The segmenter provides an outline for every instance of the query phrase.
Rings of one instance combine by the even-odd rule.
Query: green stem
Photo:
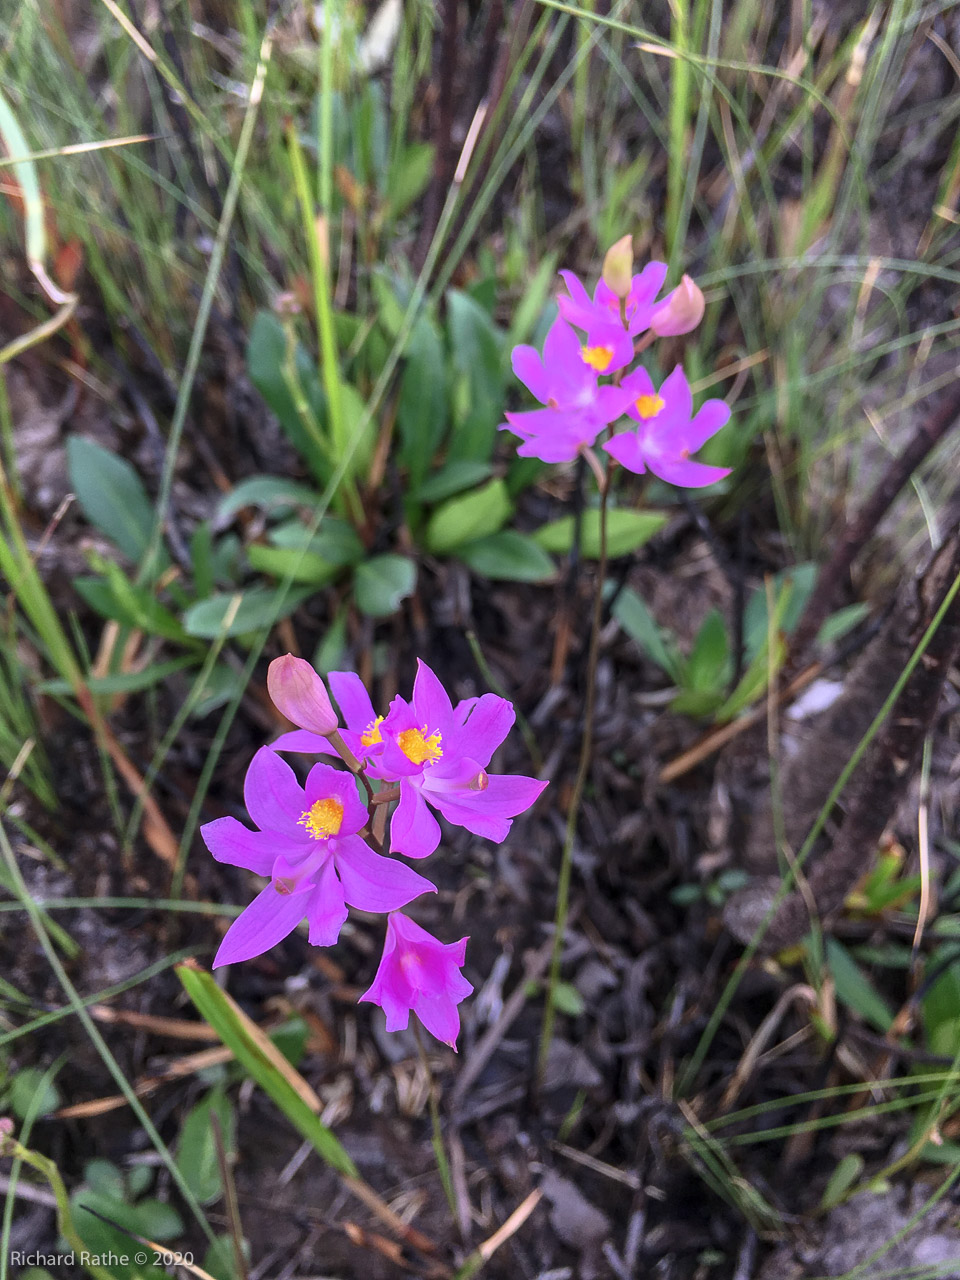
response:
[[[607,562],[607,516],[611,469],[609,463],[601,492],[600,521],[600,546],[587,667],[584,720],[578,769],[569,809],[557,891],[553,944],[537,1064],[537,1087],[542,1086],[553,1033],[555,1017],[555,993],[560,977],[560,968],[569,910],[569,896],[572,868],[572,857],[580,804],[590,768],[592,752],[597,667],[602,617],[603,588]]]
[[[444,1144],[435,1081],[423,1041],[419,1025],[414,1021],[411,1025],[417,1045],[419,1057],[427,1077],[429,1089],[428,1099],[432,1130],[432,1143],[438,1170],[451,1214],[457,1217],[457,1207],[451,1172]]]
[[[689,0],[669,0],[673,16],[671,35],[677,56],[671,59],[669,118],[669,143],[666,212],[667,248],[671,267],[679,248],[679,221],[687,166],[686,143],[691,85],[691,65],[685,56],[688,46]]]

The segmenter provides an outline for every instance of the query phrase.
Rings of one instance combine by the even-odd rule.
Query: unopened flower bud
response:
[[[650,323],[650,329],[658,336],[671,336],[683,334],[691,331],[700,323],[706,307],[703,293],[690,276],[685,274],[682,278],[680,285],[669,294],[663,305],[655,312]]]
[[[267,684],[269,694],[276,708],[298,727],[327,737],[337,730],[338,722],[323,681],[308,662],[291,654],[272,660],[268,669]]]
[[[633,256],[632,235],[626,235],[609,248],[605,254],[602,271],[602,279],[611,291],[622,300],[628,299],[632,286]]]

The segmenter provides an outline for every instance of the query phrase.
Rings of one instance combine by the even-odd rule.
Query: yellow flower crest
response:
[[[596,346],[582,346],[581,351],[583,362],[599,373],[604,373],[610,367],[614,354],[614,348],[609,345],[600,345]]]
[[[655,418],[665,406],[665,401],[657,394],[651,395],[642,395],[638,397],[635,403],[638,412],[641,418],[645,420],[649,420]]]
[[[339,834],[343,818],[343,804],[337,797],[327,797],[314,802],[310,809],[302,813],[298,824],[304,826],[312,839],[326,839]]]
[[[441,744],[442,738],[438,731],[428,735],[427,725],[420,728],[411,728],[397,734],[396,741],[404,753],[414,764],[432,764],[443,755]]]

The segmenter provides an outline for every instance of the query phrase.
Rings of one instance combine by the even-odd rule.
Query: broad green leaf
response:
[[[316,507],[319,494],[308,486],[281,477],[261,476],[242,481],[220,500],[217,507],[217,518],[223,522],[245,506],[254,506],[265,510],[303,506]]]
[[[387,617],[396,612],[402,600],[412,594],[415,587],[417,570],[415,562],[407,557],[394,554],[375,556],[357,567],[354,578],[354,594],[359,610],[370,617]]]
[[[67,459],[71,486],[87,519],[102,532],[134,563],[139,563],[148,547],[154,520],[154,507],[137,473],[129,462],[104,448],[94,441],[80,436],[71,436],[67,443]]]
[[[855,628],[870,612],[870,606],[862,601],[838,610],[825,620],[818,633],[816,640],[817,645],[824,646],[835,642]]]
[[[960,1048],[960,961],[956,960],[943,970],[927,990],[922,1000],[922,1013],[928,1048],[934,1053],[954,1057]],[[942,949],[933,953],[927,962],[927,968],[932,972],[944,962],[946,954]]]
[[[210,974],[196,967],[178,965],[176,971],[185,989],[201,1015],[254,1079],[270,1096],[290,1122],[332,1168],[349,1177],[357,1178],[359,1173],[351,1158],[330,1129],[326,1127],[304,1099],[312,1092],[267,1037],[217,984]]]
[[[847,1193],[859,1179],[864,1169],[864,1158],[858,1153],[849,1153],[842,1157],[830,1177],[821,1198],[820,1209],[826,1211],[835,1208],[846,1197]]]
[[[247,549],[247,557],[251,567],[281,580],[289,577],[292,582],[324,585],[334,580],[341,571],[341,566],[332,564],[313,552],[252,543]]]
[[[313,665],[323,676],[334,670],[341,670],[344,664],[347,646],[347,626],[349,614],[349,602],[345,602],[337,612],[314,652]]]
[[[558,282],[556,275],[558,256],[557,252],[550,252],[542,258],[519,303],[513,311],[507,342],[508,347],[512,349],[515,345],[529,342],[537,322]],[[552,317],[556,316],[557,310],[556,305],[551,299],[550,308]]]
[[[505,530],[466,544],[458,548],[457,555],[475,572],[491,579],[527,582],[543,582],[551,580],[556,576],[556,568],[550,557],[528,536],[512,530]]]
[[[326,417],[325,398],[316,365],[298,343],[291,359],[285,329],[279,319],[267,310],[257,312],[251,327],[247,348],[247,363],[250,379],[278,420],[285,434],[316,477],[325,483],[331,471],[324,425]],[[307,412],[297,406],[301,398]]]
[[[236,1119],[232,1104],[221,1089],[214,1089],[190,1110],[181,1127],[176,1156],[176,1162],[189,1188],[201,1204],[210,1204],[221,1198],[223,1188],[212,1117],[215,1114],[219,1122],[224,1150],[229,1155],[236,1147]]]
[[[434,159],[434,147],[431,143],[418,142],[407,146],[401,150],[389,168],[386,192],[388,214],[394,218],[399,217],[423,194],[432,175]]]
[[[175,673],[196,662],[196,657],[191,654],[162,663],[154,664],[140,671],[119,673],[101,677],[85,676],[83,682],[94,695],[105,695],[138,692],[162,682]],[[70,682],[62,679],[52,679],[37,683],[36,689],[39,693],[68,695],[73,691]]]
[[[788,635],[796,626],[815,585],[817,573],[816,564],[804,562],[774,575],[772,597],[776,602],[785,594],[786,600],[779,615],[777,626]],[[766,640],[768,632],[767,589],[765,584],[757,588],[748,599],[744,614],[744,645],[747,656],[751,658]]]
[[[505,524],[512,514],[512,507],[503,479],[495,479],[470,493],[452,498],[439,507],[431,516],[426,527],[425,540],[428,549],[436,554],[445,554],[467,543],[496,532]]]
[[[863,971],[852,958],[846,948],[835,939],[826,938],[826,957],[835,984],[837,998],[861,1016],[882,1034],[887,1034],[893,1021],[893,1013]]]
[[[330,564],[339,567],[357,563],[364,558],[365,550],[363,543],[353,527],[341,520],[327,515],[314,535],[298,520],[289,521],[272,529],[269,536],[272,543],[278,547],[293,549],[305,548]]]
[[[686,664],[683,683],[688,689],[715,694],[722,691],[729,674],[729,644],[724,619],[717,609],[711,609],[700,628]]]
[[[282,597],[280,589],[253,588],[233,593],[218,593],[190,607],[184,615],[184,625],[188,635],[212,640],[222,635],[231,636],[241,635],[270,625],[294,612],[301,602],[312,593],[311,587],[293,587]],[[224,631],[224,624],[228,616],[233,618]],[[237,595],[241,601],[234,612]]]
[[[197,525],[190,539],[190,554],[193,573],[194,592],[197,599],[201,599],[211,594],[215,587],[215,575],[213,555],[213,538],[210,520],[204,520]]]
[[[447,454],[451,460],[489,461],[504,407],[505,373],[503,351],[503,334],[497,330],[484,308],[473,297],[451,289],[447,295],[447,315],[453,366],[465,380],[467,389],[465,411],[450,436]]]
[[[607,512],[607,554],[610,559],[629,554],[642,546],[662,528],[668,519],[667,514],[651,511],[637,511],[625,508],[613,508]],[[562,554],[569,552],[573,544],[575,525],[574,516],[566,516],[543,526],[532,535],[537,543],[546,551]],[[589,559],[598,559],[600,554],[600,513],[597,508],[583,512],[580,545],[580,554]]]
[[[683,675],[684,660],[672,633],[660,628],[645,602],[632,588],[625,587],[612,605],[612,614],[645,655],[658,665],[670,678],[673,682],[679,684]]]
[[[553,991],[553,1005],[559,1012],[575,1017],[581,1015],[585,1009],[585,1002],[576,987],[569,983],[561,981],[555,984]]]
[[[439,502],[456,494],[480,484],[492,474],[493,467],[488,463],[468,461],[454,461],[447,464],[426,479],[414,495],[417,501],[429,504]]]
[[[12,1078],[9,1088],[9,1103],[18,1119],[23,1120],[31,1113],[34,1117],[46,1115],[56,1110],[60,1103],[60,1095],[55,1085],[45,1078],[46,1073],[36,1068],[27,1067],[17,1072]]]
[[[400,443],[398,461],[408,470],[410,486],[419,501],[433,501],[442,496],[424,497],[422,491],[430,481],[422,482],[430,469],[449,423],[449,379],[446,356],[440,331],[430,315],[423,313],[416,321],[405,351],[405,366],[401,377],[396,419]]]
[[[102,616],[171,640],[185,642],[187,638],[184,629],[174,615],[157,601],[145,587],[137,587],[126,579],[118,565],[103,561],[103,566],[110,570],[107,578],[83,577],[74,579],[73,584],[79,595]]]

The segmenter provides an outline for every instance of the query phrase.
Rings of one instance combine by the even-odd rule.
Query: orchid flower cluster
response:
[[[383,1007],[388,1032],[407,1028],[411,1011],[437,1039],[455,1048],[460,1026],[458,1005],[474,989],[462,974],[467,938],[446,945],[400,911],[423,894],[437,892],[433,883],[391,855],[420,860],[436,852],[442,834],[434,810],[449,822],[497,842],[504,840],[515,817],[530,807],[547,784],[525,776],[488,773],[489,762],[515,722],[512,703],[491,693],[453,704],[433,670],[420,661],[410,701],[394,697],[385,716],[377,714],[358,675],[348,672],[330,672],[328,681],[344,723],[333,708],[324,682],[307,661],[288,654],[269,664],[267,689],[277,709],[298,728],[256,752],[244,780],[244,801],[256,831],[228,816],[203,825],[200,832],[213,858],[268,878],[269,882],[226,931],[213,967],[247,960],[272,948],[306,918],[310,944],[327,947],[336,943],[350,908],[387,915],[385,948],[374,981],[360,999]],[[302,786],[281,752],[337,757],[346,768],[319,761],[311,767]]]
[[[697,462],[690,457],[729,420],[730,410],[723,400],[709,399],[694,414],[692,391],[680,364],[657,386],[644,366],[624,371],[655,338],[684,334],[697,327],[704,313],[704,295],[688,275],[679,286],[658,301],[668,266],[655,260],[633,275],[632,238],[627,235],[608,251],[593,297],[573,272],[560,271],[567,292],[558,296],[559,314],[547,333],[542,356],[533,346],[519,345],[511,353],[514,373],[544,407],[524,412],[508,412],[500,430],[510,430],[522,439],[517,453],[551,463],[570,461],[580,452],[589,450],[603,430],[627,416],[636,426],[613,435],[602,447],[617,463],[638,474],[648,471],[673,485],[692,488],[704,487],[726,477],[730,470]]]

